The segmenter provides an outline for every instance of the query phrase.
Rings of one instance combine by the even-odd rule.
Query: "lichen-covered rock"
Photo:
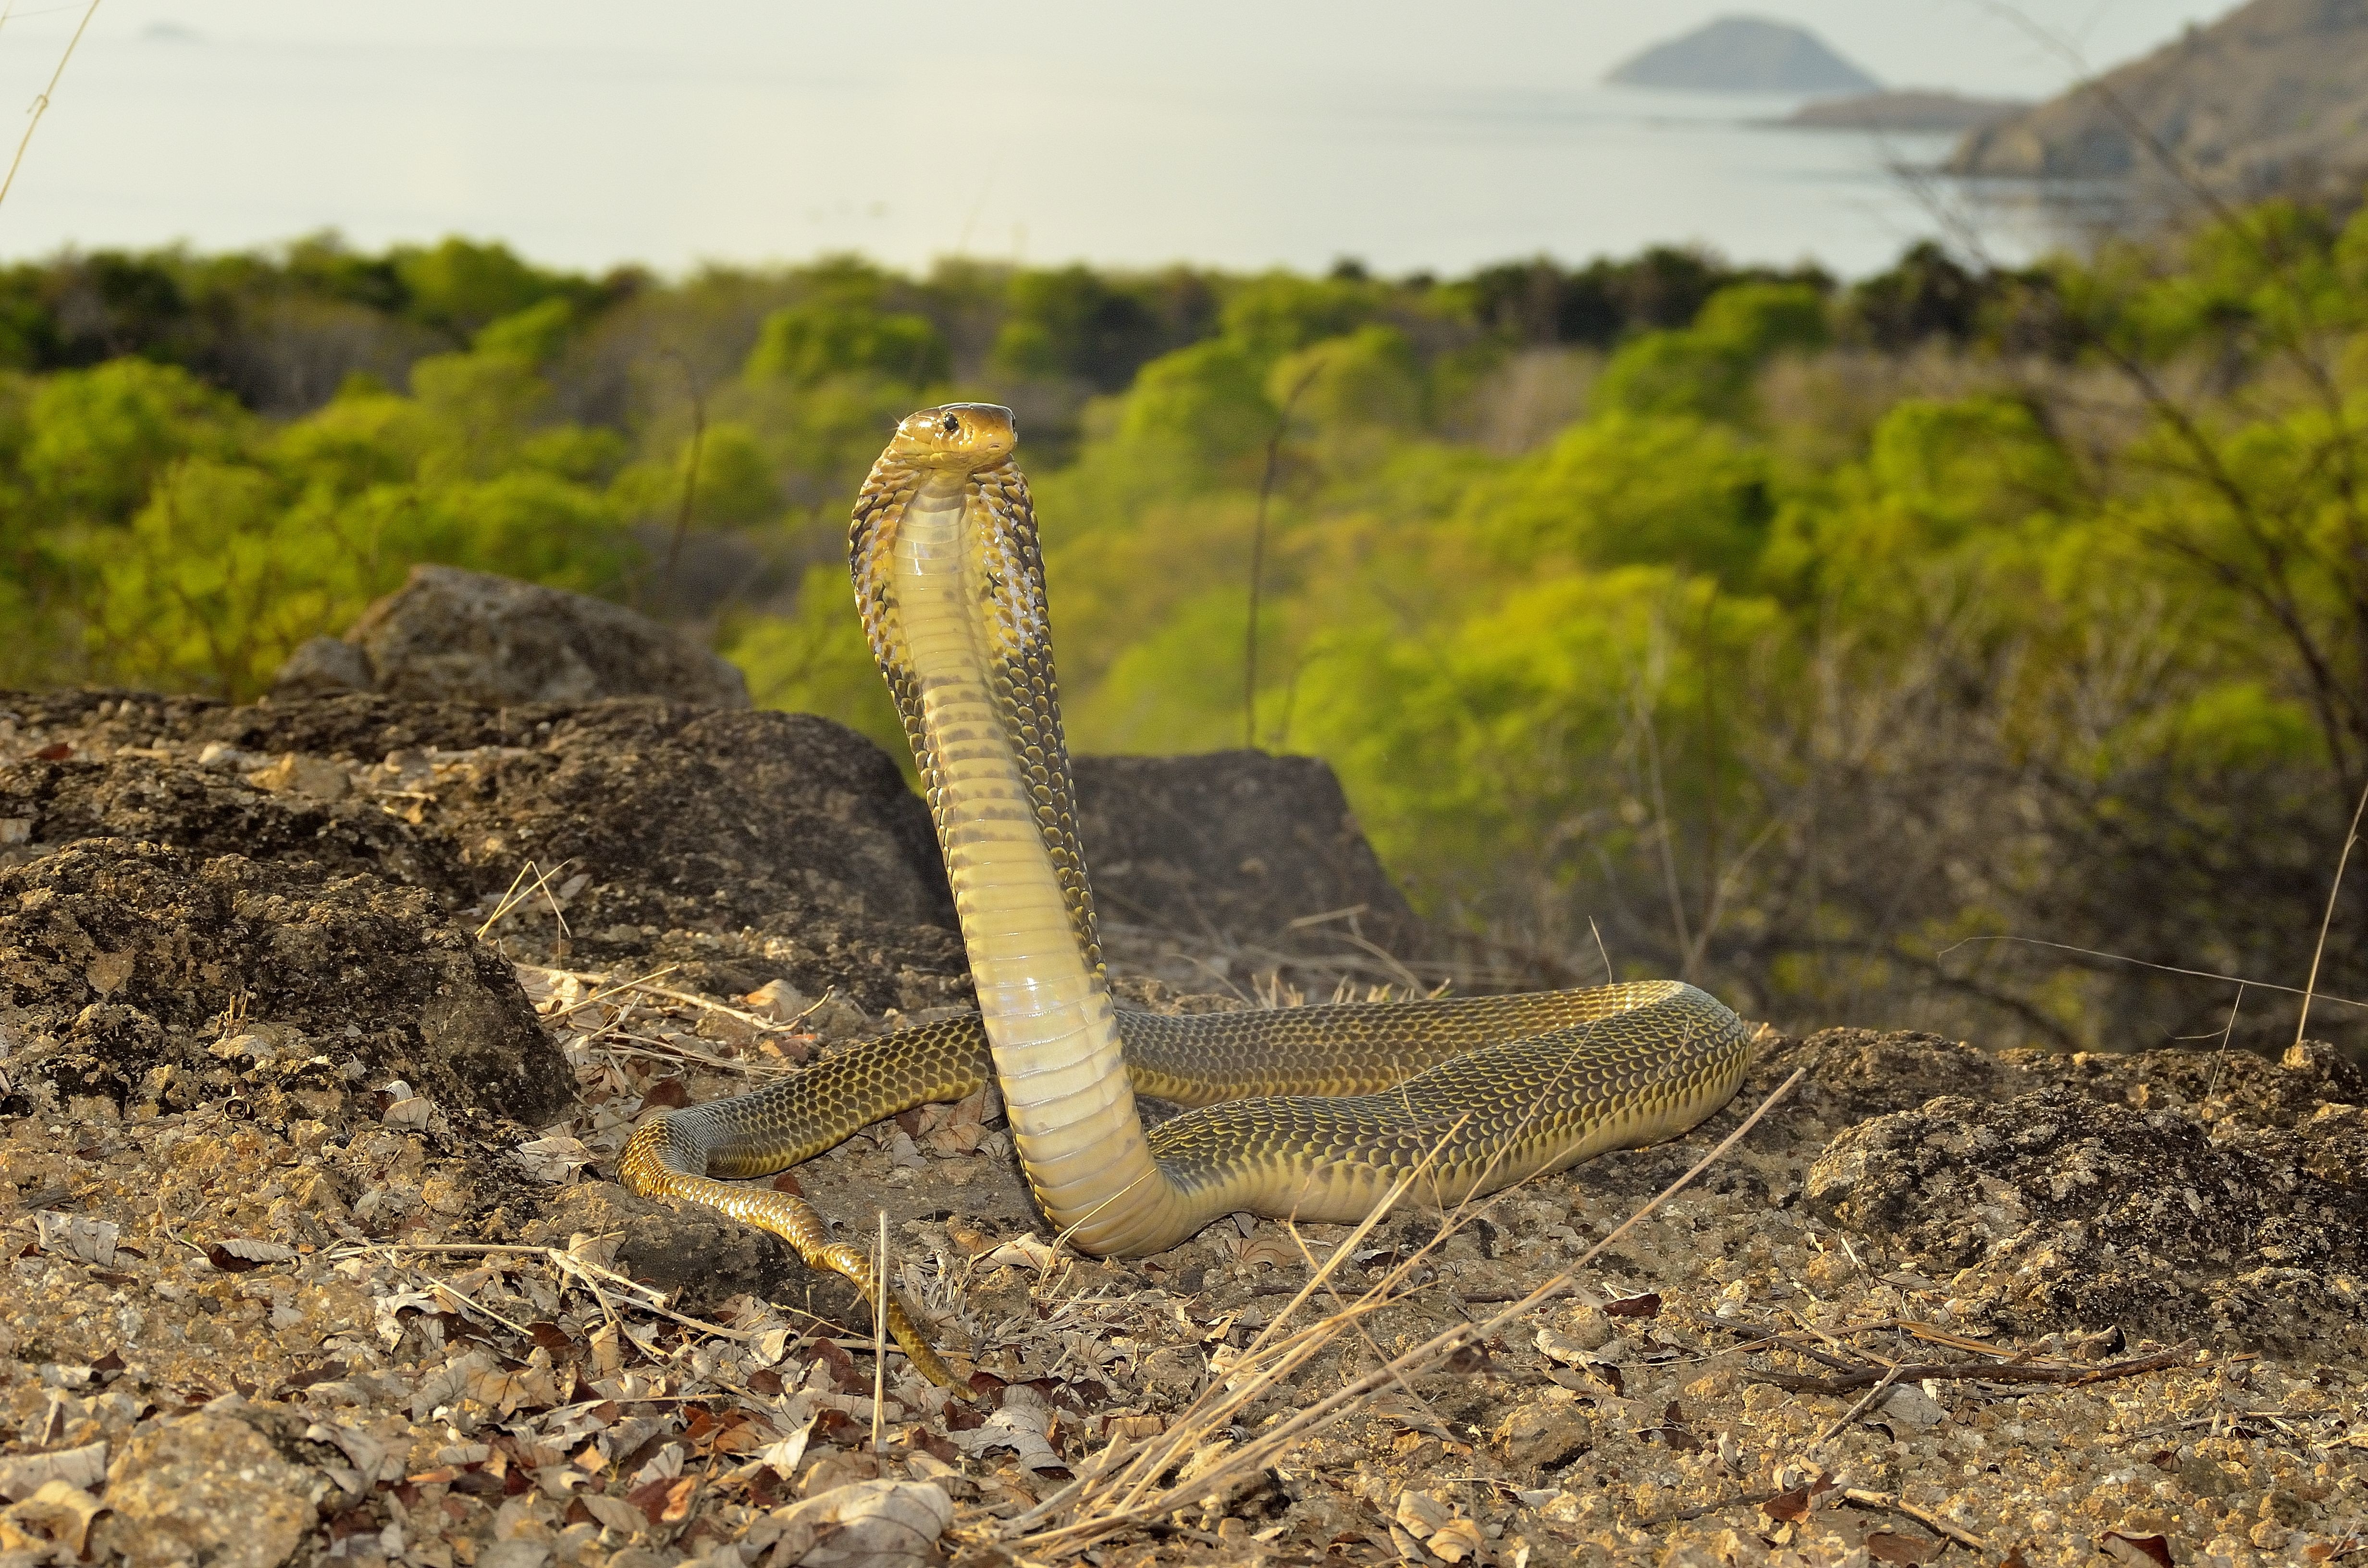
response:
[[[506,963],[443,918],[429,895],[366,875],[330,877],[310,863],[271,863],[115,839],[91,839],[0,873],[0,1053],[19,1093],[177,1107],[230,1086],[230,1059],[213,1050],[245,1035],[286,1065],[290,1092],[338,1086],[337,1063],[351,1059],[380,1077],[399,1076],[447,1107],[479,1107],[529,1121],[554,1114],[573,1098],[572,1074],[544,1034]]]
[[[2224,1343],[2289,1347],[2328,1335],[2347,1345],[2368,1324],[2368,1195],[2316,1176],[2289,1145],[2251,1144],[2240,1131],[2215,1143],[2199,1123],[2169,1111],[2144,1112],[2056,1087],[1992,1104],[1952,1096],[1867,1122],[1839,1136],[1809,1169],[1804,1194],[1813,1211],[1934,1270],[1975,1269],[1996,1299],[1993,1316],[2018,1332],[2120,1326],[2163,1335],[2200,1334]]]
[[[105,1502],[109,1512],[99,1520],[93,1543],[135,1568],[275,1568],[296,1552],[315,1522],[315,1501],[328,1490],[321,1476],[285,1460],[265,1438],[239,1419],[199,1412],[165,1422],[127,1441],[110,1467]]]
[[[1927,1033],[1837,1027],[1799,1040],[1779,1040],[1756,1069],[1770,1086],[1794,1067],[1807,1068],[1807,1076],[1794,1093],[1792,1108],[1806,1112],[1831,1125],[1844,1125],[1873,1116],[1911,1108],[1939,1096],[1954,1095],[1989,1100],[2041,1085],[2036,1074],[1999,1055]]]
[[[677,632],[621,606],[577,594],[450,566],[421,564],[414,567],[404,586],[369,607],[344,640],[351,654],[307,644],[292,657],[280,680],[291,691],[331,689],[344,684],[419,699],[459,699],[487,703],[585,700],[605,697],[651,695],[722,708],[747,708],[746,684],[737,668]]]
[[[447,899],[466,901],[463,868],[440,835],[413,827],[370,801],[315,791],[260,788],[234,771],[167,757],[116,755],[102,760],[65,759],[0,764],[0,817],[21,824],[19,861],[48,848],[86,837],[129,838],[257,859],[302,858],[342,873],[362,872],[432,890]]]

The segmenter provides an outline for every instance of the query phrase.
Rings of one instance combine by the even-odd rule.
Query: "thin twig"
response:
[[[680,554],[691,522],[706,428],[706,414],[702,384],[688,358],[677,349],[669,349],[665,353],[680,366],[690,393],[693,423],[688,451],[682,490],[664,568],[663,587],[667,597],[672,598]]]
[[[2363,788],[2340,851],[2304,993],[2295,1037],[2296,1046],[2303,1044],[2323,952],[2351,851],[2357,841],[2362,812],[2368,811],[2368,788]]]
[[[2305,995],[2305,990],[2237,975],[2156,962],[2078,945],[2019,936],[2004,935],[1964,937],[1940,950],[1933,958],[1942,959],[1961,948],[1978,943],[2003,942],[2040,947],[2128,964],[2162,972],[2224,982],[2247,988],[2260,989],[2290,995]],[[2322,994],[2317,999],[2347,1006],[2368,1008],[2368,1002]]]
[[[4,202],[18,172],[34,132],[51,103],[52,96],[73,54],[101,0],[92,0],[71,38],[48,84],[35,100],[30,111],[31,117],[13,157],[5,178],[0,180],[0,202]]]
[[[1883,1374],[1865,1395],[1815,1438],[1809,1446],[1811,1452],[1819,1448],[1875,1404],[1896,1381],[1905,1369],[1905,1363],[1894,1363]]]
[[[1849,1502],[1863,1506],[1895,1512],[1912,1519],[1955,1543],[1975,1551],[1987,1551],[1986,1542],[1980,1538],[1927,1510],[1907,1503],[1896,1494],[1857,1488],[1841,1489],[1840,1495]]]
[[[1255,699],[1257,686],[1258,631],[1264,550],[1270,498],[1277,478],[1281,443],[1289,429],[1292,409],[1322,368],[1321,361],[1308,367],[1290,391],[1279,411],[1276,425],[1268,443],[1254,525],[1247,599],[1247,627],[1246,636],[1244,748],[1255,747]]]

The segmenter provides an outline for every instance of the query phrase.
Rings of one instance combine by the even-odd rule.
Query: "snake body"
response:
[[[1441,1204],[1685,1131],[1731,1097],[1747,1066],[1748,1030],[1724,1005],[1688,983],[1651,982],[1508,996],[1432,999],[1169,1017],[1118,1010],[1101,957],[1054,682],[1041,551],[1009,410],[956,403],[907,416],[871,473],[855,506],[849,556],[860,614],[912,744],[948,869],[980,1012],[881,1036],[761,1091],[666,1114],[636,1131],[620,1170],[635,1191],[694,1199],[783,1235],[811,1265],[838,1271],[864,1289],[918,1368],[940,1382],[951,1379],[861,1248],[831,1241],[824,1219],[799,1197],[733,1182],[785,1168],[898,1111],[999,1084],[1024,1174],[1043,1213],[1079,1250],[1110,1256],[1160,1252],[1235,1210],[1318,1221],[1355,1221],[1412,1173],[1424,1200]],[[1198,1108],[1145,1131],[1133,1101],[1139,1092]]]

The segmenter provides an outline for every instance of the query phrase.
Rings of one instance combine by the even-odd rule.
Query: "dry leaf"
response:
[[[1446,1562],[1456,1562],[1468,1556],[1476,1558],[1485,1547],[1485,1539],[1478,1526],[1469,1518],[1456,1517],[1440,1527],[1425,1542],[1430,1551]]]
[[[1043,1412],[1008,1405],[987,1416],[982,1426],[973,1430],[948,1433],[949,1439],[955,1447],[975,1458],[996,1448],[1011,1449],[1022,1469],[1033,1471],[1065,1469],[1065,1463],[1049,1445]]]
[[[365,1490],[377,1481],[398,1481],[404,1477],[405,1454],[368,1430],[339,1425],[314,1423],[305,1432],[306,1440],[331,1443],[346,1454]]]
[[[740,1005],[746,1010],[776,1022],[786,1023],[798,1017],[811,1004],[793,985],[784,980],[777,979],[739,998]]]
[[[597,1494],[584,1494],[577,1499],[596,1521],[604,1527],[626,1534],[641,1534],[648,1528],[648,1520],[642,1511],[624,1498]]]
[[[1433,1494],[1408,1489],[1400,1494],[1395,1515],[1395,1521],[1418,1540],[1427,1540],[1455,1516],[1452,1505]]]
[[[1053,1246],[1030,1233],[1000,1244],[982,1260],[988,1266],[1016,1265],[1032,1267],[1041,1272],[1048,1270],[1058,1261],[1059,1254]]]
[[[1940,1554],[1941,1546],[1939,1542],[1889,1531],[1873,1531],[1866,1537],[1863,1543],[1870,1557],[1879,1562],[1914,1566],[1929,1562]]]
[[[0,1500],[16,1501],[30,1497],[48,1483],[58,1480],[81,1488],[98,1487],[105,1479],[108,1450],[107,1442],[103,1440],[77,1448],[0,1458]]]
[[[400,1314],[406,1310],[426,1312],[438,1310],[438,1300],[433,1293],[421,1291],[403,1291],[378,1298],[372,1303],[376,1332],[391,1346],[399,1343],[404,1331]]]
[[[558,1134],[549,1134],[522,1143],[510,1152],[510,1157],[536,1180],[559,1186],[572,1181],[578,1171],[594,1162],[595,1155],[578,1138]]]
[[[1590,1362],[1608,1339],[1608,1330],[1605,1338],[1595,1338],[1591,1335],[1574,1337],[1549,1327],[1543,1327],[1536,1333],[1535,1343],[1540,1351],[1551,1359],[1567,1366],[1578,1367]]]
[[[1251,1267],[1261,1265],[1286,1267],[1304,1262],[1301,1251],[1284,1236],[1268,1232],[1235,1243],[1229,1248],[1236,1264]]]
[[[269,1264],[290,1261],[297,1256],[294,1249],[285,1244],[231,1236],[210,1245],[204,1250],[208,1260],[216,1270],[233,1273],[247,1272]]]
[[[953,1503],[943,1489],[932,1483],[873,1480],[833,1489],[773,1515],[787,1535],[801,1529],[812,1530],[814,1543],[794,1560],[803,1568],[920,1568],[936,1561],[936,1542],[953,1518]]]
[[[434,1106],[427,1097],[416,1096],[396,1099],[381,1113],[381,1121],[392,1129],[426,1130],[434,1113]]]
[[[35,1543],[49,1543],[55,1552],[72,1559],[82,1557],[92,1520],[106,1506],[86,1492],[61,1479],[46,1482],[28,1498],[0,1510],[0,1533],[10,1529]]]
[[[40,1245],[46,1251],[64,1254],[83,1262],[108,1267],[114,1267],[120,1227],[112,1222],[53,1211],[43,1211],[36,1217]]]
[[[2136,1565],[2150,1565],[2154,1568],[2171,1568],[2174,1561],[2167,1538],[2159,1534],[2132,1536],[2117,1531],[2108,1531],[2098,1540],[2098,1548],[2105,1555],[2120,1562]]]
[[[476,1352],[447,1364],[424,1376],[415,1391],[410,1405],[414,1421],[427,1422],[437,1408],[452,1404],[469,1396],[472,1385],[479,1377],[498,1372],[497,1364],[484,1352]]]
[[[1648,1318],[1657,1316],[1662,1308],[1662,1297],[1656,1293],[1645,1293],[1634,1296],[1604,1301],[1601,1311],[1609,1317],[1622,1317]]]
[[[809,1442],[815,1417],[809,1415],[801,1426],[788,1436],[758,1451],[755,1457],[771,1469],[784,1481],[791,1479]]]

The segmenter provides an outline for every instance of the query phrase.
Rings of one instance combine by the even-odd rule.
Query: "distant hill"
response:
[[[1975,98],[1936,90],[1906,89],[1815,101],[1803,106],[1780,123],[1804,128],[1902,132],[1964,131],[1996,123],[2032,107],[2025,101]]]
[[[2116,102],[2197,176],[2237,196],[2303,189],[2368,168],[2368,0],[2252,0],[2225,17],[2034,108],[1969,133],[1948,160],[1949,172],[1979,176],[2156,181],[2163,176],[2157,162],[2112,109]]]
[[[1621,85],[1698,92],[1870,93],[1881,85],[1804,28],[1746,16],[1719,18],[1689,34],[1649,48],[1611,71],[1605,80]]]

